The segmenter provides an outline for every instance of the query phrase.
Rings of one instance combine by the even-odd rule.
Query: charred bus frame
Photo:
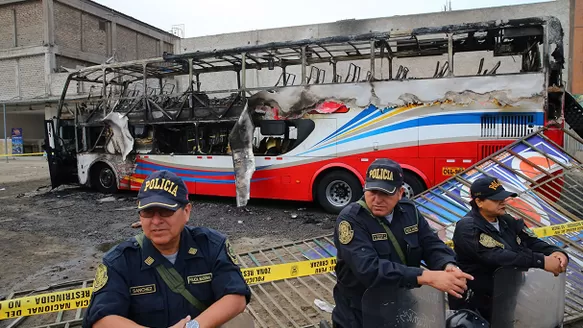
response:
[[[563,32],[560,22],[554,17],[531,18],[420,28],[409,30],[271,43],[220,50],[191,52],[182,54],[165,54],[161,58],[100,65],[83,69],[69,74],[59,102],[54,131],[59,135],[58,142],[47,141],[53,187],[68,180],[58,169],[68,167],[70,173],[77,169],[74,157],[80,153],[93,151],[108,129],[103,121],[110,112],[118,112],[124,117],[129,117],[129,125],[162,125],[167,124],[229,122],[234,124],[229,140],[234,159],[236,175],[241,175],[243,187],[238,193],[248,189],[250,166],[254,166],[253,157],[249,152],[254,123],[250,113],[245,114],[244,107],[254,108],[253,92],[293,86],[296,77],[287,71],[290,66],[301,66],[301,85],[326,83],[325,71],[313,65],[327,63],[332,64],[332,77],[328,83],[349,83],[402,80],[407,78],[409,69],[401,65],[394,75],[393,60],[400,58],[448,55],[448,59],[442,67],[438,61],[432,78],[454,77],[454,54],[466,52],[493,51],[494,56],[522,55],[522,72],[546,71],[546,87],[556,87],[555,96],[549,95],[555,103],[552,115],[547,114],[548,121],[558,120],[562,114],[562,71],[564,63]],[[203,73],[236,72],[237,87],[224,90],[201,90],[200,77]],[[247,86],[247,74],[249,70],[274,69],[278,66],[282,72],[275,85],[251,87]],[[102,86],[97,99],[92,99],[91,94],[84,100],[67,100],[68,90],[72,81]],[[165,90],[165,79],[188,75],[188,88],[175,96]],[[345,79],[338,74],[337,63],[370,59],[370,69],[362,80],[360,67],[351,62]],[[74,145],[65,142],[59,132],[66,119],[74,125]],[[87,143],[87,127],[102,127],[92,146]],[[384,69],[377,79],[376,59],[388,60],[387,78]],[[489,70],[483,70],[483,57],[476,75],[494,75],[500,64]],[[210,99],[208,95],[231,93],[227,98]],[[141,81],[141,90],[129,90],[127,86]],[[237,152],[246,162],[237,164]],[[75,111],[71,112],[67,106],[75,102]],[[151,88],[153,78],[157,80],[157,88]],[[93,108],[87,110],[87,102],[94,102]],[[310,108],[298,108],[299,112]]]

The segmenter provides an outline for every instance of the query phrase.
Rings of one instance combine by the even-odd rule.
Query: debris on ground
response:
[[[136,206],[136,192],[122,192],[115,194],[103,194],[84,187],[65,185],[51,189],[48,168],[40,166],[37,171],[24,174],[21,166],[15,165],[13,171],[3,169],[0,181],[3,189],[0,199],[0,244],[4,245],[0,256],[2,260],[0,294],[8,294],[13,291],[34,288],[62,281],[64,274],[70,279],[93,279],[94,271],[106,251],[117,244],[135,235],[140,228]],[[331,229],[312,220],[303,221],[307,213],[327,223],[326,215],[317,205],[295,202],[251,199],[246,207],[238,208],[234,198],[191,196],[193,208],[188,225],[212,228],[228,236],[236,252],[243,252],[262,247],[276,246],[286,242],[311,238],[331,233]],[[17,181],[3,180],[19,174],[23,178]],[[298,208],[302,208],[301,220],[297,219]],[[57,267],[68,268],[61,272],[51,270]],[[296,219],[290,218],[290,213],[296,213]]]
[[[97,202],[100,203],[111,202],[115,202],[116,200],[116,198],[112,196],[108,197],[106,197],[98,200]]]
[[[317,307],[323,311],[330,313],[333,311],[334,307],[335,306],[325,301],[319,299],[315,299],[314,302],[314,303]]]

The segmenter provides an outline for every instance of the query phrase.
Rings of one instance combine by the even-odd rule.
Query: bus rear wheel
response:
[[[91,182],[94,188],[96,188],[99,192],[109,194],[118,192],[118,190],[115,172],[113,170],[110,166],[104,163],[97,163],[92,167],[91,174]]]
[[[341,210],[349,204],[358,200],[362,195],[362,186],[357,177],[353,174],[343,170],[335,170],[324,174],[317,184],[316,195],[315,195],[318,202],[326,212],[336,214],[340,213]]]

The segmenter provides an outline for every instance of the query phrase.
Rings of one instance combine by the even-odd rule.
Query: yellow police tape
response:
[[[72,290],[49,293],[2,301],[0,303],[0,320],[19,317],[83,308],[88,307],[93,288],[82,288]],[[241,269],[242,274],[247,284],[251,285],[268,282],[326,273],[334,272],[336,261],[335,256],[321,259],[304,261]],[[583,221],[533,228],[533,232],[539,237],[547,237],[575,232],[583,230]],[[453,243],[449,240],[445,243],[452,247]]]
[[[29,316],[88,307],[93,288],[83,288],[65,291],[43,294],[15,299],[2,301],[0,303],[0,320],[24,316]],[[333,272],[336,264],[336,259],[333,257],[323,259],[280,264],[265,266],[241,269],[242,274],[246,282],[250,285],[267,282],[324,273]]]
[[[562,224],[546,226],[534,228],[530,229],[539,237],[549,237],[557,235],[561,235],[576,232],[583,230],[583,221],[578,221],[576,222],[571,222]],[[445,242],[450,248],[454,245],[452,240],[448,240]]]
[[[83,288],[79,289],[51,293],[36,295],[10,300],[0,302],[0,320],[18,317],[29,316],[41,314],[75,309],[88,307],[90,298],[93,288]]]
[[[32,153],[14,154],[0,154],[0,157],[11,157],[28,156],[41,156],[45,154],[42,152],[35,152],[37,153]]]

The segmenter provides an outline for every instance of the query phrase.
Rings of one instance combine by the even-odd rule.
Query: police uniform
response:
[[[228,294],[245,295],[247,304],[250,300],[250,290],[244,280],[233,251],[227,238],[217,231],[206,228],[185,226],[180,235],[179,249],[173,264],[157,250],[149,239],[142,235],[135,236],[118,245],[105,254],[97,269],[91,301],[84,318],[83,327],[90,327],[97,321],[108,315],[118,315],[148,327],[170,327],[188,315],[194,318],[219,299]],[[187,192],[181,180],[174,175],[169,180],[181,187],[177,190],[164,180],[150,185],[159,187],[177,195],[176,199],[187,199]],[[174,292],[162,276],[163,272],[177,272],[179,276],[177,282],[179,286],[182,282],[186,289],[194,299],[189,301],[182,293]],[[148,187],[145,180],[140,193],[161,192],[153,189],[143,192]],[[165,171],[163,177],[167,178],[169,172]]]
[[[333,311],[332,318],[335,327],[349,328],[362,327],[362,298],[365,290],[375,284],[407,288],[421,287],[416,280],[424,271],[420,266],[422,259],[432,269],[443,270],[448,263],[456,264],[453,251],[440,240],[416,208],[413,202],[402,198],[393,209],[391,220],[374,216],[368,208],[363,197],[359,202],[351,204],[342,210],[337,219],[335,228],[334,241],[337,251],[337,262],[336,267],[337,283],[334,289],[334,297],[336,305]],[[402,169],[397,163],[384,159],[374,161],[367,171],[365,190],[381,189],[393,192],[402,185]],[[391,177],[393,181],[385,179]]]
[[[513,266],[523,268],[537,268],[544,269],[544,257],[556,252],[561,252],[568,256],[561,248],[549,244],[541,240],[527,227],[522,219],[516,219],[508,214],[497,217],[497,227],[485,219],[479,211],[476,205],[472,205],[473,209],[463,218],[457,222],[453,238],[454,248],[460,269],[473,276],[474,280],[468,281],[468,289],[461,300],[449,296],[450,308],[457,309],[466,308],[479,311],[486,320],[491,321],[493,283],[495,269],[502,267]],[[517,196],[517,194],[506,191],[497,179],[488,177],[476,180],[471,186],[470,191],[473,198],[479,197],[500,200]],[[508,286],[517,290],[520,286]]]

